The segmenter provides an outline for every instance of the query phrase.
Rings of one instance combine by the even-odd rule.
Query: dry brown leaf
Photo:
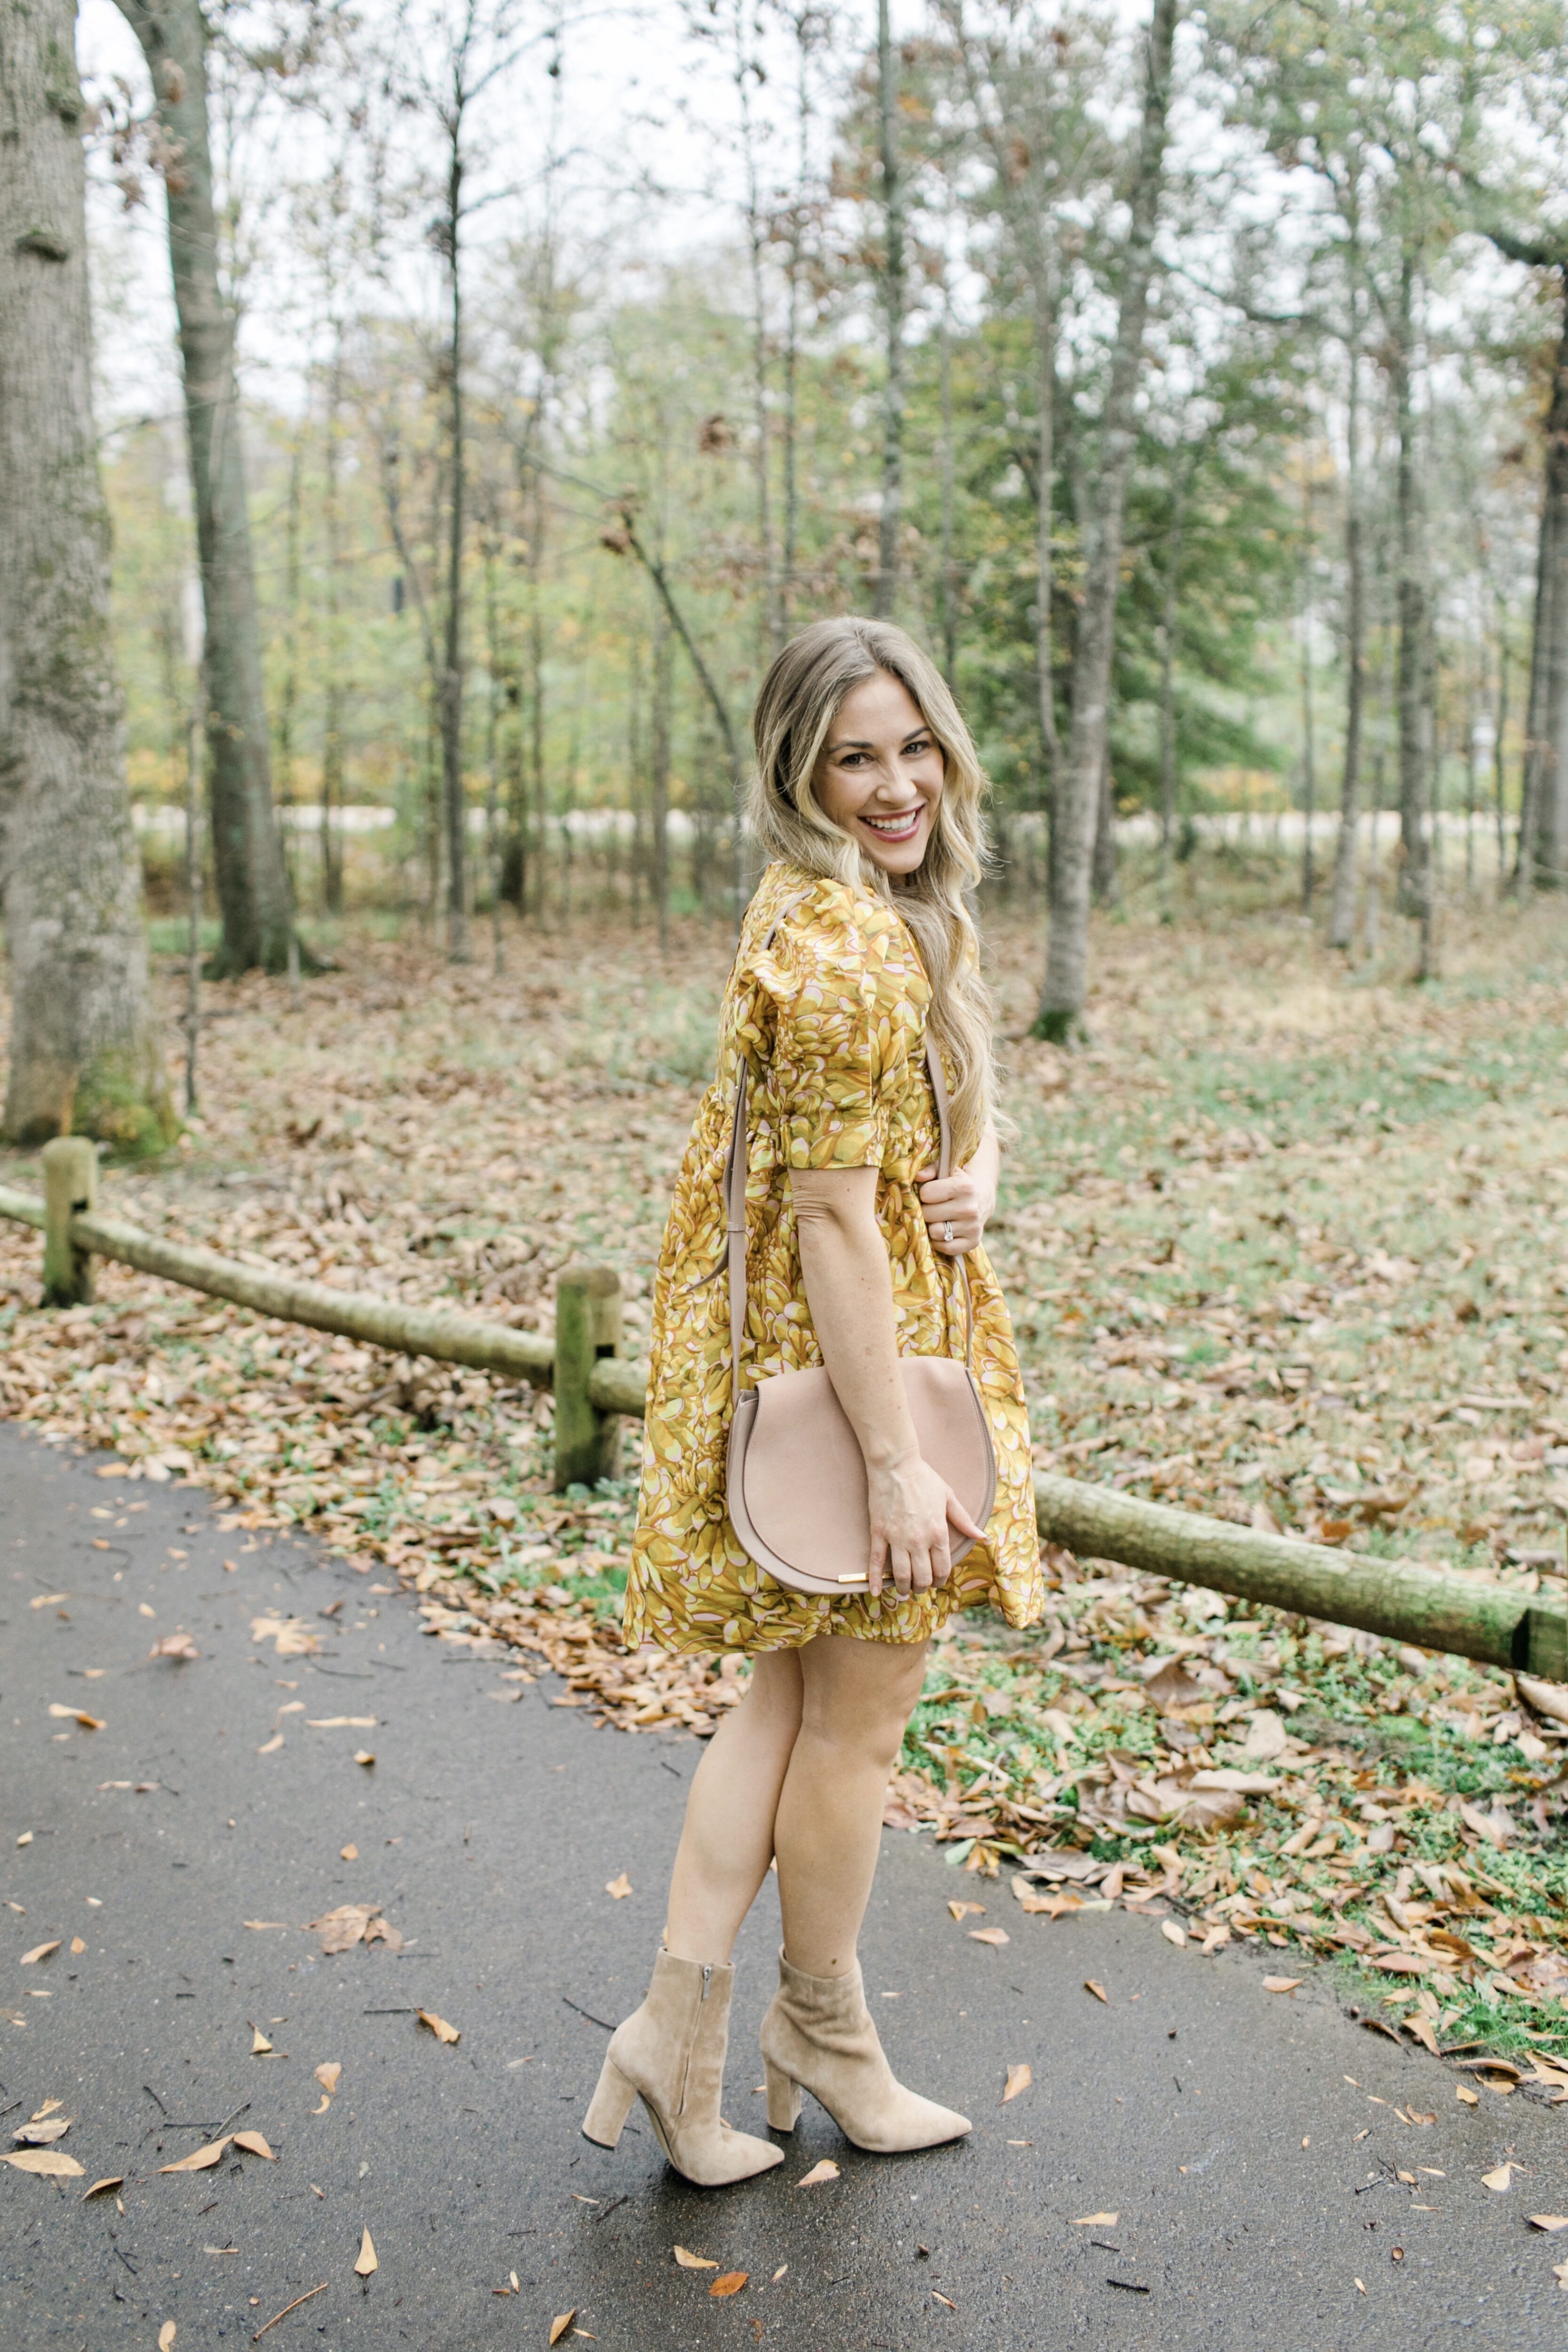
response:
[[[324,2062],[314,2070],[314,2078],[329,2096],[335,2094],[342,2072],[342,2062]]]
[[[305,1621],[266,1616],[252,1620],[251,1639],[257,1643],[273,1642],[278,1659],[308,1655],[320,1652],[321,1643],[314,1632]]]
[[[341,1858],[346,1861],[355,1861],[359,1859],[359,1851],[356,1844],[351,1842],[340,1850]]]
[[[267,1755],[278,1751],[285,1744],[283,1732],[277,1731],[264,1743],[257,1748],[256,1752],[259,1755]]]
[[[0,2160],[19,2170],[38,2176],[60,2179],[80,2177],[86,2168],[63,2150],[50,2147],[23,2149],[0,2155]]]
[[[1262,1980],[1263,1989],[1271,1993],[1292,1993],[1306,1979],[1281,1976],[1266,1976]]]
[[[1032,2066],[1026,2062],[1008,2065],[1002,2103],[1005,2105],[1033,2084]]]
[[[1100,2002],[1109,2004],[1110,1996],[1104,1987],[1096,1980],[1085,1979],[1084,1987]]]
[[[327,1718],[306,1718],[306,1727],[329,1728],[350,1727],[373,1728],[377,1727],[378,1719],[374,1715],[367,1716],[337,1716]]]
[[[1078,2218],[1071,2226],[1115,2226],[1119,2220],[1119,2210],[1106,2210]]]
[[[953,1920],[960,1923],[967,1916],[984,1916],[985,1906],[963,1900],[955,1899],[948,1901],[947,1907]]]
[[[361,2247],[353,2266],[354,2273],[361,2277],[368,2277],[378,2269],[378,2260],[367,2225],[363,2230]]]
[[[227,2137],[196,2149],[190,2155],[174,2163],[159,2168],[161,2173],[168,2174],[195,2172],[211,2168],[221,2161],[228,2143]]]
[[[171,2352],[176,2337],[177,2325],[172,2318],[163,2322],[160,2328],[157,2339],[158,2352]]]
[[[87,1948],[84,1940],[79,1937],[74,1937],[69,1947],[72,1955],[79,1957],[85,1953]]]
[[[70,2129],[71,2118],[57,2118],[46,2120],[37,2117],[15,2130],[13,2137],[16,2144],[31,2147],[50,2146]]]
[[[1542,2214],[1527,2216],[1527,2221],[1531,2227],[1544,2233],[1555,2233],[1568,2228],[1568,2216]]]
[[[232,2135],[234,2146],[268,2161],[276,2161],[275,2153],[261,2132],[251,2130],[240,2130]]]
[[[82,1728],[94,1731],[106,1727],[105,1720],[93,1717],[87,1711],[58,1703],[51,1703],[48,1707],[48,1714],[52,1718],[73,1720]]]
[[[355,1752],[353,1760],[358,1765],[364,1767],[373,1766],[377,1760],[373,1751],[362,1750]]]
[[[839,2177],[839,2167],[830,2159],[822,2158],[795,2185],[801,2189],[820,2185]]]
[[[1458,2085],[1456,2094],[1458,2101],[1471,2106],[1479,2106],[1479,2096],[1477,2092],[1465,2085]]]
[[[427,2029],[443,2043],[454,2045],[460,2041],[460,2031],[432,2012],[420,2009],[417,2012],[418,2023]]]
[[[123,2176],[109,2176],[93,2182],[82,2195],[79,2200],[85,2202],[100,2194],[118,2189],[123,2186]]]
[[[736,2271],[724,2273],[715,2280],[709,2288],[709,2294],[711,2298],[724,2298],[731,2296],[742,2291],[748,2282],[749,2273]]]
[[[1563,2263],[1552,2266],[1553,2273],[1558,2282],[1559,2288],[1563,2291],[1568,2291],[1568,2260]]]
[[[699,2255],[677,2243],[673,2250],[677,2264],[684,2269],[694,2270],[717,2270],[719,2266],[717,2263]]]
[[[1510,2189],[1513,2173],[1518,2168],[1511,2162],[1506,2161],[1491,2171],[1481,2176],[1482,2184],[1498,2194]]]
[[[25,1966],[41,1962],[60,1948],[61,1939],[57,1938],[37,1946],[22,1955],[19,1964]]]
[[[1187,1942],[1186,1931],[1173,1919],[1168,1918],[1161,1922],[1161,1931],[1163,1937],[1178,1948],[1184,1948]]]
[[[370,1903],[341,1906],[321,1917],[307,1924],[310,1930],[321,1933],[322,1955],[331,1956],[348,1949],[363,1939],[371,1940],[369,1931],[378,1916],[378,1905]]]
[[[573,2325],[576,2315],[575,2308],[553,2318],[550,2328],[548,2341],[552,2347]]]
[[[253,2040],[251,2055],[274,2054],[274,2046],[266,2034],[258,2028],[253,2025]]]
[[[634,1890],[628,1876],[623,1872],[611,1881],[605,1884],[605,1891],[614,1899],[620,1900],[631,1895]]]
[[[159,1639],[148,1654],[150,1659],[164,1658],[183,1662],[195,1661],[200,1658],[201,1654],[192,1636],[187,1632],[178,1631]]]
[[[967,1931],[969,1939],[978,1941],[994,1948],[1000,1948],[1008,1945],[1011,1940],[1007,1931],[998,1927]]]

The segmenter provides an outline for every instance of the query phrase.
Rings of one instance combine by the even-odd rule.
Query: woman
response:
[[[720,2116],[735,1937],[775,1857],[784,1927],[779,1990],[763,2027],[769,2126],[788,2132],[808,2088],[857,2146],[879,2151],[931,2147],[969,2132],[969,2120],[896,2082],[866,2006],[855,1948],[878,1858],[886,1787],[922,1683],[929,1641],[955,1610],[993,1603],[1014,1627],[1031,1622],[1043,1602],[1023,1393],[1005,1307],[980,1244],[994,1200],[1000,1150],[990,1108],[990,1011],[963,894],[981,875],[983,772],[948,688],[910,639],[888,623],[845,617],[814,624],[779,654],[758,697],[750,823],[772,860],[747,914],[721,1015],[719,1076],[703,1099],[678,1182],[656,1284],[644,1472],[625,1617],[626,1639],[687,1654],[740,1651],[753,1661],[747,1693],[710,1741],[694,1777],[668,1899],[665,1941],[646,2001],[615,2033],[584,2131],[611,2147],[639,2094],[668,2159],[688,2179],[706,2186],[742,2179],[783,2161],[779,2146],[731,2129]],[[723,1182],[739,1057],[748,1056],[747,1341],[741,1383],[822,1363],[864,1454],[872,1536],[868,1578],[856,1594],[805,1596],[775,1582],[747,1556],[726,1513],[726,1443],[732,1402]],[[999,1470],[994,1509],[982,1530],[919,1451],[899,1368],[900,1356],[962,1356],[965,1338],[959,1261],[967,1260],[978,1377]],[[957,1168],[936,1181],[937,1119],[923,1058],[927,1029],[944,1057]],[[950,1529],[977,1540],[952,1570]]]

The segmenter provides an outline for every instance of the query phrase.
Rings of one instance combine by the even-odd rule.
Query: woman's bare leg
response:
[[[774,1816],[801,1722],[803,1688],[800,1650],[764,1653],[755,1658],[746,1695],[710,1740],[693,1779],[669,1892],[666,1947],[673,1957],[706,1964],[728,1962],[736,1935],[767,1874],[774,1852]]]
[[[878,1859],[886,1789],[925,1673],[927,1646],[823,1635],[795,1653],[802,1681],[801,1715],[771,1831],[777,1857],[786,1957],[792,1966],[814,1977],[835,1977],[850,1971]]]

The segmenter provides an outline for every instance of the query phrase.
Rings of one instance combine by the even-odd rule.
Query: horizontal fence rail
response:
[[[622,1355],[619,1279],[609,1268],[568,1266],[557,1277],[554,1339],[452,1312],[337,1290],[164,1239],[97,1211],[97,1158],[90,1142],[62,1137],[44,1146],[45,1200],[0,1187],[0,1216],[43,1231],[45,1303],[68,1306],[92,1298],[92,1259],[101,1256],[258,1312],[412,1356],[461,1364],[554,1391],[554,1479],[559,1488],[616,1474],[620,1418],[645,1415],[649,1367]],[[1142,1500],[1107,1487],[1038,1471],[1033,1479],[1039,1535],[1072,1551],[1294,1613],[1551,1680],[1568,1681],[1568,1606],[1563,1599],[1404,1561],[1368,1558]]]

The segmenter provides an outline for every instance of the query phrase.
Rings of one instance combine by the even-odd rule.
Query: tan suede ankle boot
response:
[[[780,1951],[780,1988],[762,2026],[761,2045],[765,2065],[768,2123],[775,2130],[792,2130],[799,2115],[801,2090],[809,2090],[854,2144],[872,2152],[907,2151],[939,2145],[971,2132],[970,2120],[903,2087],[892,2074],[865,2000],[860,1967],[837,1978],[812,1977],[791,1966]]]
[[[615,2032],[583,2128],[584,2136],[605,2147],[616,2147],[634,2100],[640,2095],[660,2145],[670,2164],[689,2181],[702,2186],[724,2185],[750,2178],[782,2162],[784,2151],[764,2140],[733,2131],[721,2119],[720,2107],[734,1969],[731,1964],[702,1964],[659,1953],[646,2001]]]

